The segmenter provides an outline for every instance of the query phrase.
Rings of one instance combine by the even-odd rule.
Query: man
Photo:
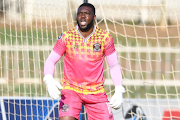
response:
[[[44,68],[44,72],[45,76],[43,80],[47,85],[47,88],[50,96],[55,99],[59,98],[60,93],[59,89],[62,89],[61,92],[62,93],[61,98],[59,113],[60,120],[74,120],[79,119],[80,112],[83,104],[84,105],[88,116],[88,120],[113,120],[113,116],[110,107],[115,108],[120,108],[122,103],[123,96],[122,95],[125,91],[122,85],[122,77],[119,64],[118,65],[117,54],[115,50],[113,39],[110,34],[99,28],[94,26],[94,21],[96,18],[94,5],[87,3],[85,3],[79,6],[77,14],[77,23],[78,25],[74,28],[62,34],[57,41],[57,42],[49,56],[46,61]],[[103,73],[104,57],[106,56],[110,69],[111,79],[112,77],[115,87],[115,93],[111,99],[110,105],[105,92],[103,84],[105,79]],[[63,55],[64,53],[64,78],[62,81],[62,86],[58,82],[53,79],[54,67],[56,63]]]

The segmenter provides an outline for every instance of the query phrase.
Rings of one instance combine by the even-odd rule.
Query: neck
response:
[[[85,39],[87,37],[93,32],[94,26],[94,24],[88,31],[84,31],[78,28],[79,31]]]

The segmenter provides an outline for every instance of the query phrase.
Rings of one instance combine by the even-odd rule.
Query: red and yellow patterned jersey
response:
[[[94,94],[104,92],[104,86],[103,86],[105,78],[104,77],[103,67],[104,65],[104,57],[113,53],[115,50],[113,39],[110,35],[110,34],[99,28],[94,26],[93,32],[86,38],[84,38],[81,34],[78,29],[78,25],[76,27],[62,34],[61,38],[58,39],[56,44],[53,49],[56,53],[62,56],[64,53],[64,78],[62,82],[63,89],[70,89],[75,91],[79,93],[88,94]]]

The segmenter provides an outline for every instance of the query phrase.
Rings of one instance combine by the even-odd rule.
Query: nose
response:
[[[86,16],[85,12],[84,14],[83,12],[81,15],[82,18],[85,18]]]

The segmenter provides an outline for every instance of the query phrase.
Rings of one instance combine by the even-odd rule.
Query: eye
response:
[[[88,16],[91,14],[87,12],[86,11],[85,15]]]
[[[86,15],[89,15],[91,13],[86,12]]]
[[[82,12],[78,12],[77,16],[78,15],[82,15]]]
[[[78,12],[77,15],[81,16],[82,15],[89,16],[91,14],[88,12]]]

